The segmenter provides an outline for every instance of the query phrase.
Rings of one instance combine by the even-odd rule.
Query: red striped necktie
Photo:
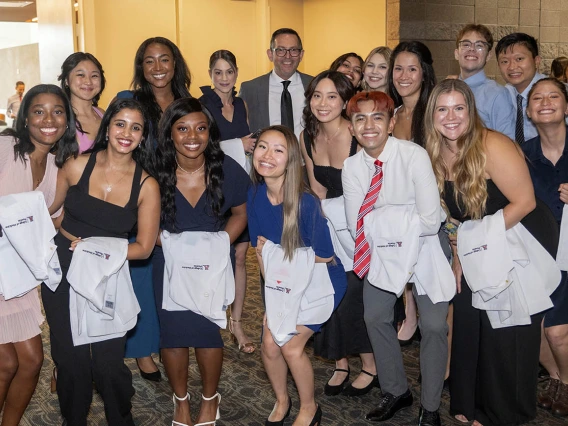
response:
[[[367,213],[373,210],[373,207],[377,199],[383,183],[383,172],[382,167],[383,163],[378,160],[374,160],[375,169],[370,186],[358,214],[355,245],[354,262],[353,270],[359,278],[363,279],[369,270],[370,264],[370,248],[364,234],[363,225],[363,219]]]

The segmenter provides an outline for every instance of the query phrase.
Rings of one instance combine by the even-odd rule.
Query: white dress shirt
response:
[[[401,140],[391,136],[387,141],[383,150],[378,159],[383,162],[383,184],[374,208],[389,205],[415,205],[420,219],[421,229],[421,236],[438,234],[442,216],[439,192],[434,174],[428,154],[423,148],[412,142]],[[355,237],[358,213],[368,191],[375,169],[374,163],[375,159],[369,156],[364,149],[346,159],[343,166],[342,177],[347,224],[351,234]]]
[[[298,139],[304,127],[302,121],[303,110],[305,105],[304,87],[300,76],[296,71],[289,79],[291,83],[288,87],[292,100],[294,123],[294,133]],[[270,125],[281,125],[281,111],[280,109],[281,97],[283,90],[283,86],[282,82],[285,80],[278,76],[274,70],[270,73],[269,86],[269,111]]]

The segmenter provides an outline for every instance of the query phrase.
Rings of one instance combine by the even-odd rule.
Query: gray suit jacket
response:
[[[249,128],[252,132],[270,126],[269,109],[269,79],[272,71],[267,74],[258,77],[254,79],[241,84],[239,95],[246,103],[248,107]],[[313,78],[312,76],[298,72],[305,90]]]

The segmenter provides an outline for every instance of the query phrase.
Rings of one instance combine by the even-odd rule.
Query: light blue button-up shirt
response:
[[[484,71],[481,71],[463,80],[470,88],[474,95],[478,113],[485,126],[490,129],[498,131],[515,140],[515,111],[511,103],[509,94],[505,88],[493,80],[487,77]]]
[[[533,78],[531,82],[524,91],[520,94],[522,97],[524,124],[524,133],[525,141],[527,141],[539,135],[535,126],[532,122],[527,116],[526,111],[528,98],[528,94],[533,85],[539,80],[546,77],[546,76],[537,72]],[[513,105],[514,114],[513,123],[513,128],[515,128],[517,109],[517,94],[519,94],[515,87],[508,83],[505,87],[509,91],[511,100]],[[515,140],[514,134],[512,139]]]

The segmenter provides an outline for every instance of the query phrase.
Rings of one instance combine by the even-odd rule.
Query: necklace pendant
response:
[[[111,186],[107,186],[105,190],[108,194],[109,193],[112,191],[112,187]]]

